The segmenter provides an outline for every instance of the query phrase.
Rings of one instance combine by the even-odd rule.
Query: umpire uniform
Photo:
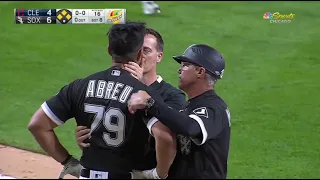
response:
[[[214,90],[209,90],[196,97],[189,99],[183,108],[179,112],[173,109],[169,108],[161,100],[154,97],[148,99],[148,112],[156,117],[165,125],[174,131],[177,135],[178,146],[177,155],[169,173],[169,178],[173,178],[217,179],[226,179],[227,175],[227,165],[229,149],[230,135],[230,113],[228,107],[224,101],[218,96]],[[219,52],[209,46],[203,45],[193,45],[188,48],[182,56],[175,56],[174,59],[178,62],[188,62],[203,67],[211,74],[219,79],[221,78],[225,67],[225,63]]]

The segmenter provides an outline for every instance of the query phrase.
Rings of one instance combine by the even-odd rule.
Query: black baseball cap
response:
[[[211,47],[207,45],[203,44],[194,44],[190,46],[189,46],[182,55],[177,56],[173,56],[173,60],[174,59],[179,63],[184,62],[188,62],[202,67],[206,69],[210,74],[215,76],[221,79],[225,68],[225,62],[222,56],[218,51]]]

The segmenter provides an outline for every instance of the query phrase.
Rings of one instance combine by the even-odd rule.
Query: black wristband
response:
[[[67,158],[63,161],[62,160],[61,164],[64,165],[69,161],[72,156],[73,155],[68,154]]]

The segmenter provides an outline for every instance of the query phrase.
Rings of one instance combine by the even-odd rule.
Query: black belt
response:
[[[107,173],[108,175],[107,174],[107,179],[132,179],[131,173],[127,172],[128,173],[121,173],[109,172],[105,172],[99,171],[103,173]],[[90,178],[90,170],[88,169],[82,169],[80,175],[81,176],[85,178]],[[95,178],[100,178],[98,177],[92,177]]]

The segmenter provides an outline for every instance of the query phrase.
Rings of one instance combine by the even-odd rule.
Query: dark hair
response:
[[[158,32],[155,30],[151,28],[147,28],[146,30],[146,34],[149,34],[155,36],[157,41],[157,50],[163,52],[164,46],[164,42],[162,37],[159,32]]]
[[[146,27],[145,23],[141,22],[127,22],[124,24],[116,24],[112,26],[107,34],[108,35],[109,45],[109,50],[111,53],[112,57],[115,62],[121,63],[125,63],[131,61],[135,61],[136,59],[137,54],[139,50],[142,46],[144,41],[144,37],[146,32]]]

